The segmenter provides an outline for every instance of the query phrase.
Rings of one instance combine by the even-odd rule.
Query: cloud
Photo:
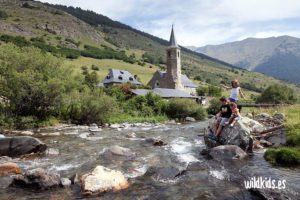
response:
[[[176,32],[178,43],[182,45],[189,45],[200,46],[210,44],[218,44],[243,39],[247,37],[266,37],[284,35],[300,36],[300,0],[207,0],[188,0],[184,1],[180,0],[159,1],[147,0],[113,0],[109,1],[99,0],[74,0],[70,1],[64,0],[41,0],[53,3],[76,6],[103,14],[115,20],[118,20],[141,30],[165,39],[169,38],[171,24],[175,23]]]

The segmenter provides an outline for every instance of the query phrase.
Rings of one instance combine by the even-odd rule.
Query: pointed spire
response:
[[[170,47],[178,47],[177,41],[176,40],[174,30],[173,25],[172,23],[172,27],[170,39],[169,44],[170,42]]]

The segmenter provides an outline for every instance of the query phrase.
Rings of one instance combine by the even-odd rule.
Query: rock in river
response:
[[[0,176],[3,176],[15,174],[20,174],[21,172],[21,170],[19,166],[15,163],[9,162],[4,163],[0,164]]]
[[[97,195],[103,192],[110,191],[110,190],[117,191],[123,189],[129,188],[129,184],[127,180],[121,172],[119,171],[109,169],[102,166],[98,166],[90,173],[86,174],[81,177],[82,189],[82,193],[86,195]]]
[[[130,157],[135,156],[135,153],[133,152],[128,148],[126,148],[115,145],[116,146],[112,146],[108,148],[105,152],[105,154],[111,154],[121,156],[125,156]]]
[[[45,144],[38,139],[28,136],[18,136],[14,137],[10,137],[0,138],[0,156],[8,156],[13,157],[22,155],[32,153],[44,152],[47,148],[46,144]]]
[[[209,154],[213,159],[218,160],[225,160],[240,159],[244,159],[248,157],[248,155],[239,147],[235,145],[223,145],[215,147],[210,150]]]
[[[46,172],[45,170],[41,168],[37,168],[37,169],[30,170],[21,175],[15,175],[12,183],[11,186],[15,186],[28,188],[38,190],[43,190],[52,188],[57,187],[59,186],[61,181],[60,179],[60,175],[55,173]]]

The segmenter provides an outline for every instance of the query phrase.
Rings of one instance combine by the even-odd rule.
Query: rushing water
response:
[[[254,156],[245,162],[220,163],[213,160],[207,160],[198,153],[204,148],[203,137],[196,136],[202,134],[207,122],[198,122],[193,124],[175,125],[141,126],[124,129],[113,129],[107,128],[92,134],[88,131],[88,127],[66,128],[54,130],[42,130],[35,135],[50,147],[59,150],[59,156],[45,156],[40,158],[15,160],[23,170],[33,169],[39,167],[58,173],[63,177],[69,177],[77,173],[81,175],[90,171],[99,165],[122,171],[129,180],[130,186],[127,190],[116,192],[109,192],[102,195],[100,199],[258,199],[245,189],[243,181],[248,176],[261,176],[276,179],[286,180],[286,189],[295,195],[300,191],[300,169],[293,169],[275,168],[269,165],[263,158],[263,152],[256,152]],[[81,196],[79,186],[73,185],[69,188],[64,188],[38,192],[17,188],[7,187],[7,178],[0,178],[0,199],[80,199],[88,197]],[[113,157],[104,157],[105,149],[113,145],[117,145],[128,148],[137,154],[135,158]],[[170,177],[150,176],[145,173],[149,167],[163,167],[170,170],[175,168],[186,172],[177,177]],[[164,141],[167,145],[159,147],[146,142],[145,138],[156,137]],[[127,138],[125,135],[132,132],[136,134],[137,138]]]

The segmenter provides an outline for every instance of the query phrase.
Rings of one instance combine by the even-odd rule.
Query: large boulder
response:
[[[271,143],[272,145],[272,147],[278,147],[282,146],[286,144],[287,138],[286,133],[284,129],[278,129],[280,130],[273,131],[272,134],[266,136],[265,139],[267,141]]]
[[[216,147],[215,147],[210,150],[209,154],[213,159],[218,160],[222,160],[220,161],[226,160],[239,159],[239,160],[247,158],[248,156],[241,148],[235,145],[221,145]]]
[[[55,173],[46,172],[45,170],[41,168],[37,168],[37,169],[30,170],[21,175],[16,175],[13,177],[13,181],[11,185],[12,186],[22,187],[27,188],[38,190],[44,190],[54,188],[59,186],[61,181],[60,179],[60,175]]]
[[[265,127],[258,122],[247,117],[242,117],[242,119],[237,122],[233,127],[227,126],[224,127],[221,133],[220,140],[223,145],[236,145],[243,149],[244,150],[251,149],[253,141],[252,138],[252,133],[256,133],[265,130]],[[210,129],[214,130],[213,129],[213,124],[215,123],[214,121],[210,121]],[[209,140],[205,140],[207,146],[217,146],[215,145],[211,145],[209,144],[210,140],[208,139]]]
[[[7,163],[1,163],[0,166],[0,176],[3,176],[15,174],[20,174],[21,172],[21,170],[19,166],[15,163],[9,162],[5,162]]]
[[[27,136],[18,136],[14,137],[10,137],[0,138],[0,156],[8,156],[12,157],[33,153],[43,152],[47,149],[47,145],[40,141],[40,140],[33,137]]]
[[[103,192],[106,192],[111,190],[116,191],[128,188],[129,184],[127,180],[123,174],[119,171],[109,169],[102,166],[98,166],[90,173],[86,174],[81,177],[82,189],[82,193],[85,195],[97,195]]]

